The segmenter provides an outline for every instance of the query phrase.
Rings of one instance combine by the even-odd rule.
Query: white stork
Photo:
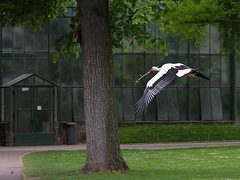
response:
[[[185,75],[191,77],[200,77],[209,80],[209,79],[199,72],[181,63],[166,63],[161,68],[153,66],[148,72],[140,77],[135,83],[135,85],[136,85],[138,81],[148,74],[154,71],[158,71],[158,73],[151,79],[147,82],[146,87],[144,91],[142,96],[136,104],[136,114],[140,116],[144,112],[145,114],[146,110],[146,109],[153,98],[166,86],[171,82],[173,81],[176,76],[181,77]]]

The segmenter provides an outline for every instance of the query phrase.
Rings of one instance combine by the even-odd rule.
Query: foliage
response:
[[[166,12],[165,5],[163,2],[156,0],[143,1],[133,0],[129,0],[117,1],[111,0],[110,3],[111,30],[112,36],[112,40],[113,48],[118,48],[124,51],[127,49],[126,44],[133,48],[136,48],[136,45],[141,46],[145,49],[149,47],[153,48],[157,48],[157,52],[159,53],[163,52],[166,56],[168,55],[165,44],[164,40],[160,37],[155,37],[155,34],[151,33],[152,28],[151,23],[164,16]]]
[[[240,140],[240,136],[238,132],[240,131],[240,126],[224,125],[162,125],[160,126],[139,126],[124,128],[119,128],[120,142],[123,143],[147,143],[170,142],[178,142],[199,141],[209,141],[232,140]]]
[[[194,41],[196,46],[200,46],[203,41],[207,39],[206,34],[208,31],[206,26],[210,25],[217,27],[222,36],[218,38],[221,39],[221,49],[223,54],[236,53],[240,53],[240,34],[239,27],[240,19],[239,21],[240,14],[239,9],[240,5],[240,1],[236,0],[191,0],[173,1],[169,0],[167,4],[169,8],[169,12],[162,21],[162,30],[168,34],[183,35],[183,40],[190,42]],[[235,39],[236,43],[233,43]]]
[[[11,26],[26,25],[30,27],[34,30],[41,29],[41,26],[45,25],[48,21],[50,19],[56,18],[58,15],[65,11],[67,6],[71,3],[71,0],[66,1],[64,0],[40,0],[42,1],[24,0],[21,1],[17,0],[2,0],[0,4],[1,13],[0,14],[0,26],[1,30],[4,26]]]
[[[163,125],[159,126],[135,126],[131,127],[119,128],[120,143],[124,144],[131,143],[149,143],[170,142],[178,142],[201,141],[211,141],[234,140],[240,140],[239,130],[240,132],[240,126],[226,125]],[[84,143],[87,141],[83,140],[80,142]]]
[[[194,41],[196,46],[201,46],[202,42],[207,40],[207,25],[216,26],[221,33],[221,49],[223,54],[236,53],[240,53],[240,40],[239,21],[240,13],[239,9],[240,5],[240,1],[236,0],[167,0],[163,1],[155,0],[142,1],[136,0],[109,0],[112,41],[113,48],[118,48],[126,52],[128,47],[135,48],[139,45],[145,49],[149,48],[157,48],[158,53],[162,52],[167,56],[167,49],[164,41],[161,37],[157,37],[151,32],[153,21],[157,24],[161,31],[169,35],[183,35],[183,40],[190,42]],[[0,28],[7,26],[27,25],[35,30],[39,29],[51,19],[55,18],[64,11],[66,11],[66,7],[71,3],[77,4],[75,0],[63,1],[65,0],[50,0],[34,1],[26,0],[22,1],[12,0],[2,0],[0,6],[1,11],[0,16]],[[72,42],[72,34],[71,33],[59,38],[56,43],[56,49],[57,53],[53,54],[55,63],[59,57],[61,51],[67,60],[70,52],[76,53],[76,58],[80,57],[78,53],[80,46]],[[76,16],[71,19],[70,26],[72,30],[80,30],[78,8],[76,8]]]
[[[234,147],[222,147],[200,148],[180,149],[158,150],[123,150],[122,153],[125,160],[128,164],[130,169],[125,175],[113,174],[88,175],[76,173],[80,166],[84,164],[86,157],[86,151],[59,151],[37,152],[27,154],[22,158],[23,166],[23,172],[26,177],[33,179],[37,178],[42,179],[238,179],[240,175],[239,167],[240,165],[240,160],[239,156],[240,146],[236,146]]]
[[[120,49],[126,52],[127,50],[127,46],[134,48],[137,46],[141,46],[145,49],[149,48],[157,48],[157,53],[163,53],[167,56],[168,54],[165,43],[162,37],[157,37],[151,33],[151,23],[162,17],[166,14],[167,9],[166,4],[157,0],[142,1],[134,0],[119,0],[117,1],[113,0],[109,0],[110,12],[110,20],[112,39],[112,48]],[[72,43],[72,38],[71,34],[62,37],[57,40],[56,47],[57,52],[54,55],[54,62],[56,62],[59,56],[59,53],[63,52],[65,59],[68,59],[69,53],[71,51],[76,53],[77,59],[79,56],[77,50],[78,43]],[[77,12],[75,17],[71,18],[70,28],[74,31],[81,29],[79,23],[79,13],[77,8],[76,10]]]

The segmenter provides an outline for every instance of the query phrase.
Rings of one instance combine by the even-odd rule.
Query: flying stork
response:
[[[158,71],[158,73],[151,79],[147,82],[146,87],[144,91],[142,96],[136,104],[136,114],[140,116],[141,115],[146,112],[146,109],[153,98],[166,86],[171,82],[173,81],[176,76],[179,77],[185,76],[194,77],[200,77],[209,80],[209,78],[208,78],[199,72],[181,63],[167,63],[163,65],[161,66],[163,67],[157,67],[153,66],[146,74],[140,76],[140,77],[135,83],[135,85],[145,76],[154,71]]]

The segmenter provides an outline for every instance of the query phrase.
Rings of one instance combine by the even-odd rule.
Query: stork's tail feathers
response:
[[[199,72],[196,72],[195,76],[203,78],[208,80],[210,79]]]

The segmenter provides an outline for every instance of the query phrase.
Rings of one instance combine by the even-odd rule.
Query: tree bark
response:
[[[114,85],[114,78],[113,63],[112,50],[110,26],[109,13],[108,0],[79,0],[81,35],[81,48],[83,63],[83,73],[84,95],[84,108],[86,129],[87,149],[87,156],[85,165],[80,172],[91,174],[100,170],[115,171],[121,171],[123,174],[127,168],[127,166],[122,157],[119,140],[118,131],[118,126],[116,116]]]

